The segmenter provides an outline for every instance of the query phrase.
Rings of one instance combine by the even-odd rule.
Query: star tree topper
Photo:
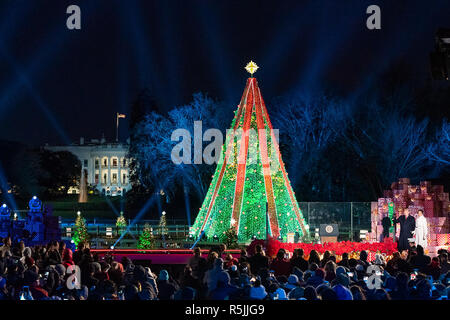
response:
[[[246,66],[245,68],[247,72],[249,72],[253,77],[253,75],[257,70],[259,67],[252,61],[250,61]]]

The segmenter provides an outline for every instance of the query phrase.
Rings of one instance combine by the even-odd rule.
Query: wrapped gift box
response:
[[[371,261],[375,260],[375,257],[376,253],[372,251],[368,251],[368,260]]]
[[[450,234],[437,234],[437,242],[438,246],[441,246],[448,245],[450,241]]]

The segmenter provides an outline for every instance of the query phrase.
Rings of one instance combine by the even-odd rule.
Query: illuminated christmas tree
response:
[[[143,231],[140,235],[139,241],[138,244],[138,249],[152,249],[154,246],[154,242],[153,231],[149,224],[145,224],[144,227]]]
[[[158,227],[158,234],[164,236],[168,235],[168,230],[166,218],[166,213],[167,212],[163,211],[161,216],[160,219]]]
[[[123,214],[123,212],[120,212],[120,216],[117,218],[116,223],[116,227],[120,228],[118,229],[126,228],[127,225],[126,220]]]
[[[231,129],[228,133],[211,184],[195,222],[190,231],[191,235],[197,238],[203,234],[209,239],[216,237],[223,241],[231,227],[236,228],[239,242],[247,242],[253,238],[264,239],[268,237],[280,237],[285,241],[288,235],[298,233],[299,237],[308,236],[308,228],[298,205],[280,154],[276,133],[273,128],[256,79],[252,77],[248,79],[240,103],[231,124]],[[259,68],[253,61],[246,65],[246,71],[252,74]]]
[[[81,216],[81,212],[79,211],[78,210],[76,221],[75,220],[74,234],[72,240],[77,247],[79,243],[84,242],[88,242],[89,238],[89,235],[87,230],[86,223],[85,219]]]

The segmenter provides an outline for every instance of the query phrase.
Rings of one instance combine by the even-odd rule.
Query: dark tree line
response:
[[[448,84],[423,83],[419,85],[405,77],[401,77],[404,67],[400,65],[382,76],[366,93],[351,99],[342,95],[324,93],[320,94],[298,93],[275,98],[266,105],[275,129],[280,129],[280,145],[283,158],[299,201],[373,201],[399,177],[408,177],[414,182],[429,179],[445,184],[449,174],[450,154],[448,111],[450,103],[450,90]],[[131,156],[134,160],[134,184],[150,193],[163,190],[166,201],[187,191],[197,204],[202,202],[216,165],[174,165],[170,159],[170,152],[175,143],[170,140],[171,133],[177,128],[185,128],[192,133],[193,121],[203,120],[203,131],[209,128],[217,128],[223,131],[229,127],[235,107],[213,99],[202,93],[197,93],[190,104],[174,108],[166,114],[157,113],[155,108],[141,117],[132,130]],[[194,206],[192,212],[196,212],[198,206]]]
[[[16,198],[26,200],[33,195],[37,195],[42,198],[49,199],[66,194],[69,188],[78,185],[81,171],[81,163],[72,153],[63,151],[61,152],[52,152],[42,148],[30,148],[20,143],[5,141],[0,141],[0,170],[2,170],[0,187],[3,199],[5,193],[11,191]]]

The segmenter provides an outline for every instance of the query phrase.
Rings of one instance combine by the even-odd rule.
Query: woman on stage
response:
[[[423,210],[418,210],[418,215],[416,220],[415,237],[415,242],[416,246],[420,245],[425,249],[427,246],[427,236],[428,232],[427,225],[427,221],[425,217],[423,215]]]

